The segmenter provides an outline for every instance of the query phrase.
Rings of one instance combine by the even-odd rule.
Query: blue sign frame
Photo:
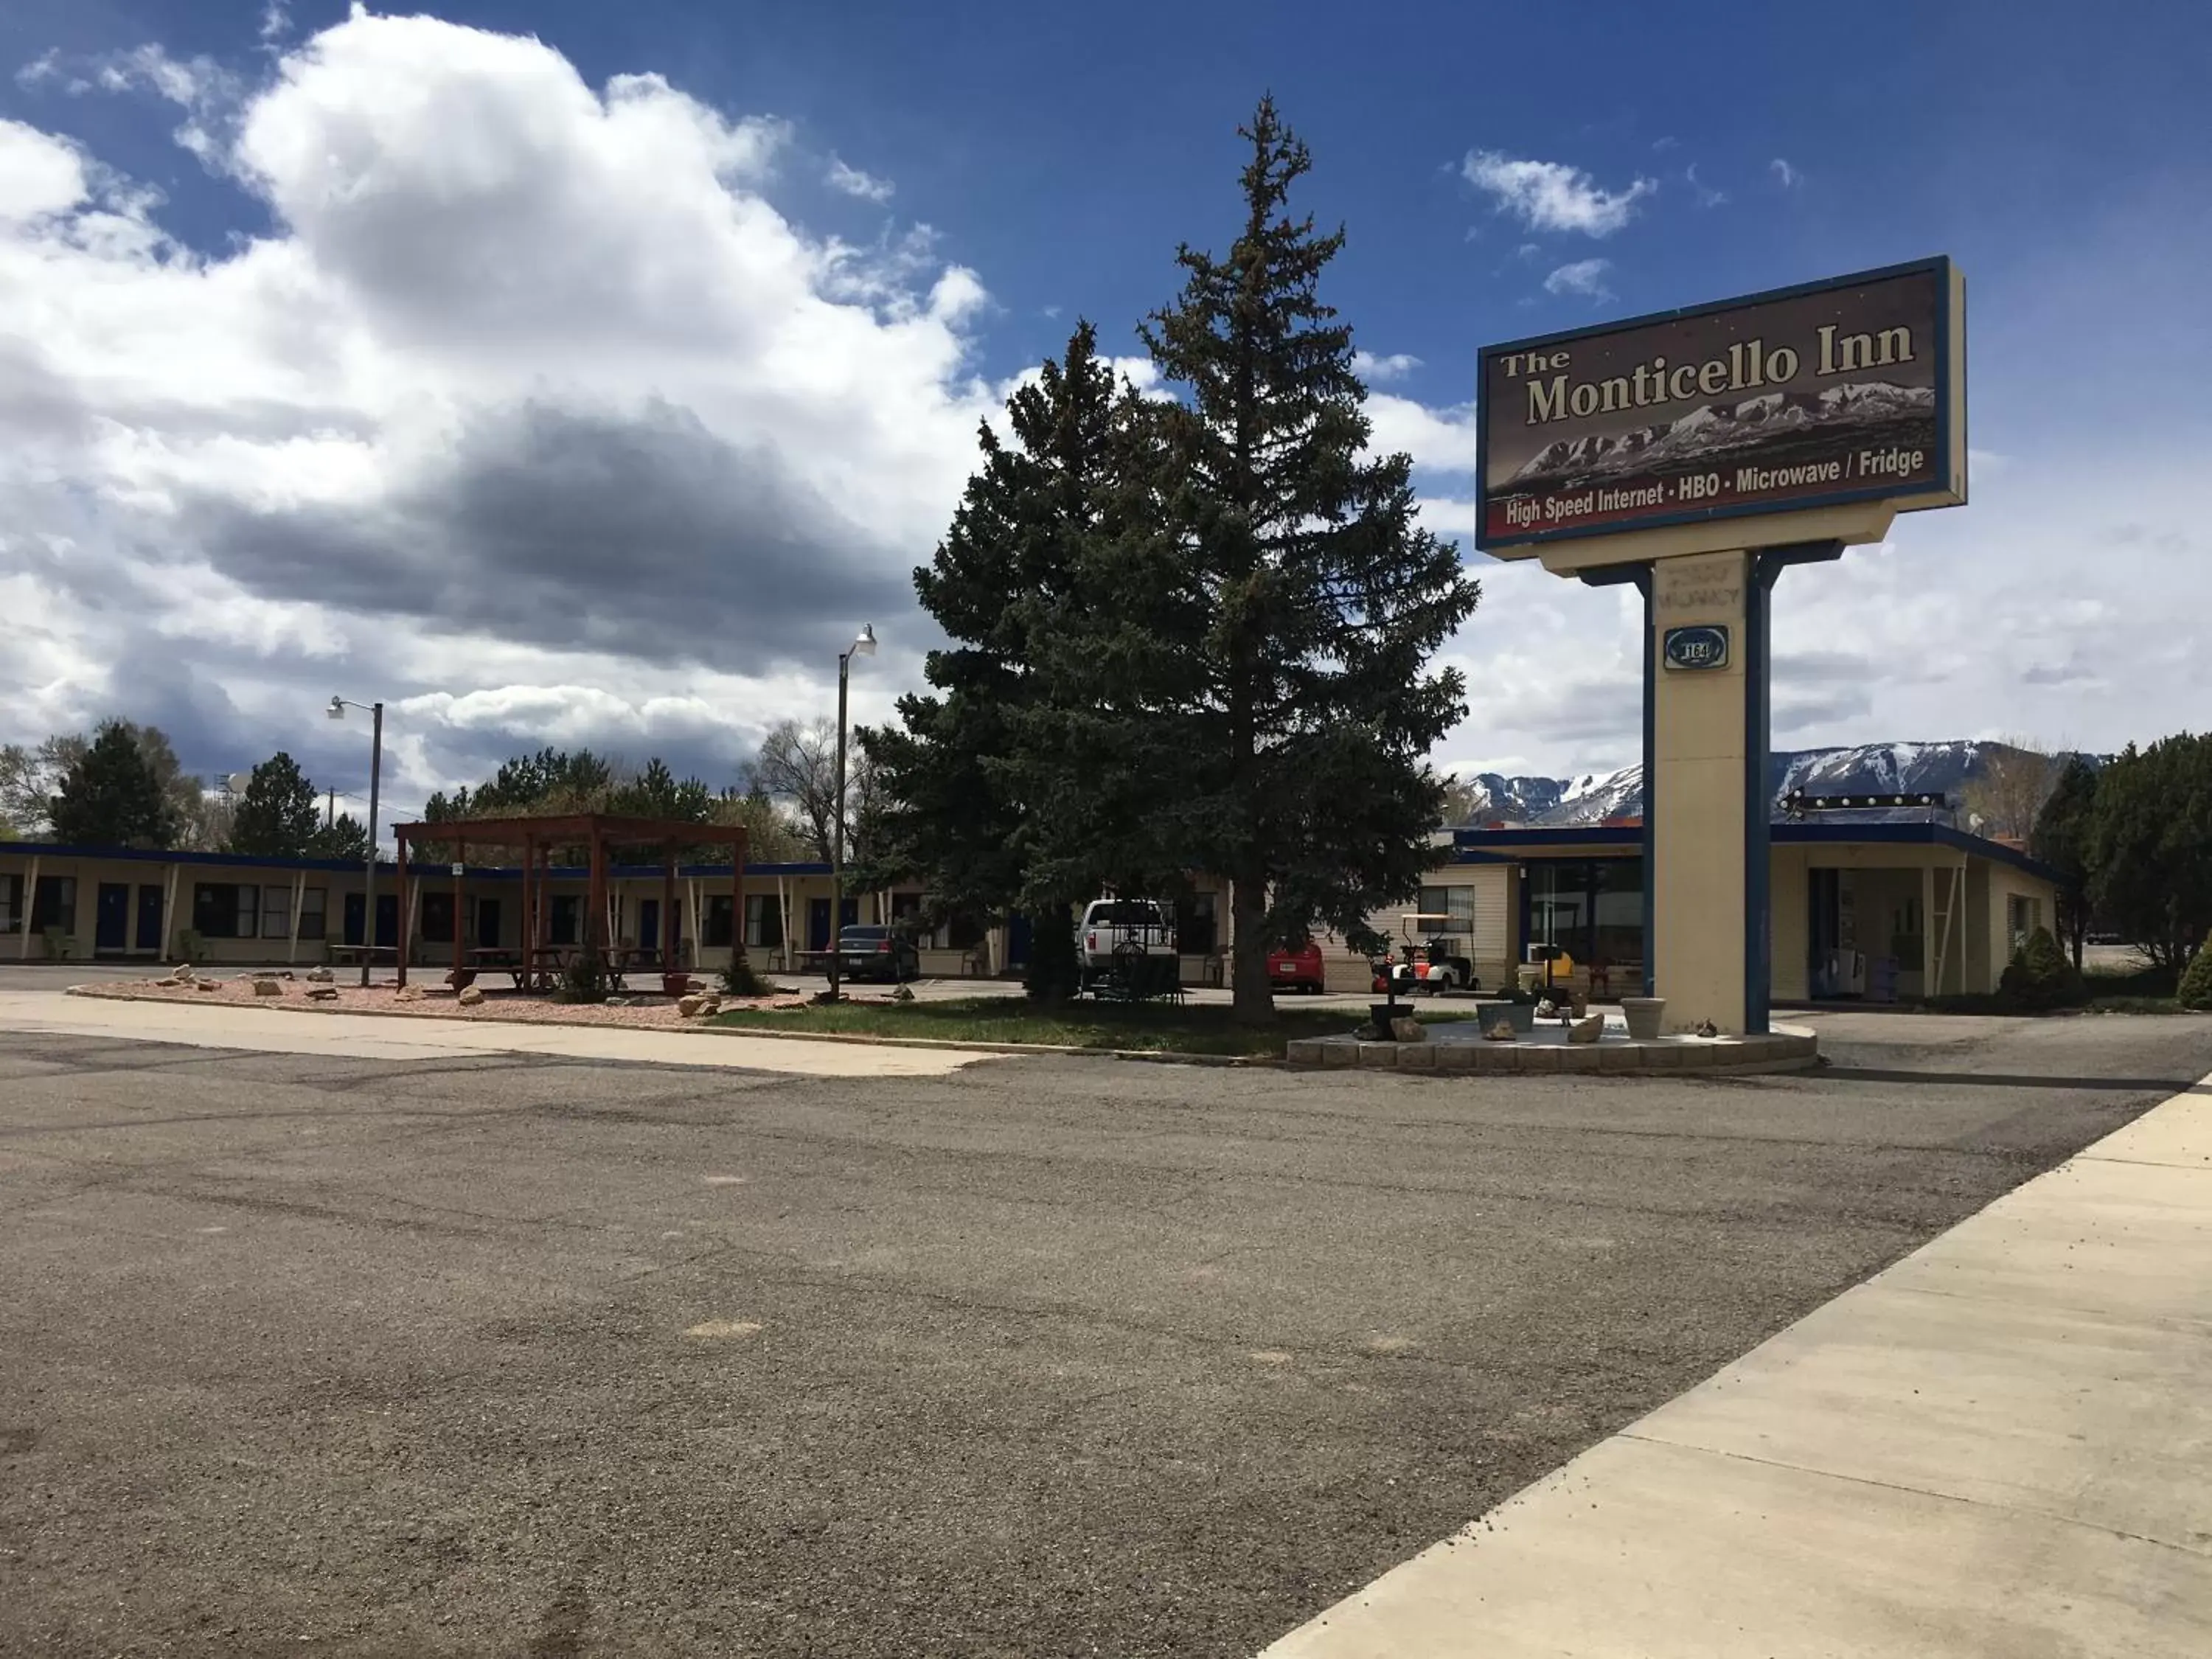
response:
[[[1478,351],[1474,547],[1483,551],[1588,538],[1748,515],[1765,516],[1896,497],[1905,493],[1888,484],[1827,491],[1782,502],[1701,507],[1618,524],[1537,529],[1504,535],[1489,534],[1489,441],[1487,398],[1492,360],[1601,336],[1914,275],[1933,274],[1941,288],[1935,318],[1938,374],[1935,406],[1937,453],[1948,468],[1956,464],[1963,504],[1965,433],[1953,422],[1953,368],[1963,382],[1963,342],[1954,341],[1950,296],[1954,278],[1954,263],[1948,255],[1936,257],[1484,347]]]

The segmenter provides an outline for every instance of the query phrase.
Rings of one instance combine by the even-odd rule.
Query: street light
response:
[[[878,647],[872,624],[865,624],[848,650],[839,656],[838,710],[835,799],[833,811],[832,902],[829,998],[833,1003],[840,1000],[841,993],[843,830],[846,790],[846,742],[848,678],[851,659],[855,656],[872,656]]]
[[[347,707],[370,711],[373,718],[372,760],[368,808],[368,842],[364,895],[363,947],[360,983],[364,989],[369,986],[376,923],[374,891],[382,726],[384,706],[380,701],[367,705],[333,695],[325,708],[329,719],[343,721]]]

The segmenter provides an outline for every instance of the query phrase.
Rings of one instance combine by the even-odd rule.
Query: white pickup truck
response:
[[[1114,969],[1117,952],[1127,947],[1150,955],[1173,955],[1175,938],[1170,913],[1159,902],[1149,900],[1104,898],[1088,903],[1077,931],[1077,945],[1085,980]]]

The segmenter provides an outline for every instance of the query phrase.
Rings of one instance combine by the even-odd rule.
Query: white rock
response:
[[[1574,1020],[1569,1026],[1569,1040],[1577,1043],[1595,1043],[1599,1042],[1604,1030],[1605,1019],[1601,1014]]]
[[[482,1004],[485,999],[483,990],[472,984],[461,989],[458,994],[458,1002],[463,1006],[473,1006]]]
[[[677,1006],[678,1012],[680,1017],[691,1017],[699,1014],[704,1000],[696,994],[688,994],[678,1000]]]
[[[1419,1019],[1412,1017],[1400,1017],[1391,1021],[1390,1039],[1401,1042],[1419,1042],[1426,1040],[1424,1028]]]

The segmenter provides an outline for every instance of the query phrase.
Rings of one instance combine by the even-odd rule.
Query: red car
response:
[[[1279,948],[1270,952],[1267,962],[1270,981],[1278,988],[1321,993],[1324,988],[1325,973],[1322,949],[1316,942],[1310,941],[1301,946]]]

